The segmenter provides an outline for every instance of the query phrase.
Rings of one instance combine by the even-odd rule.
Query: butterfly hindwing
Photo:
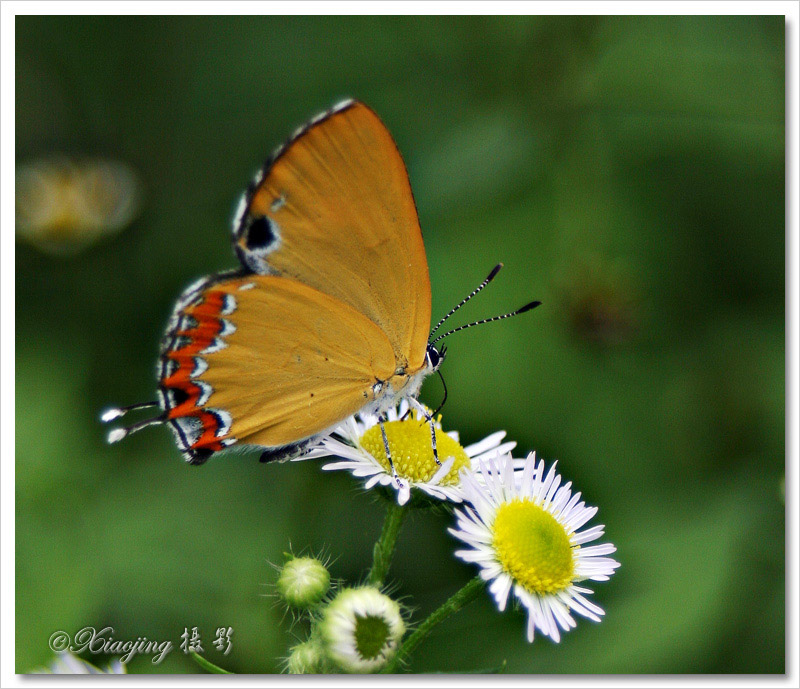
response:
[[[276,452],[322,433],[371,402],[373,385],[392,376],[396,360],[390,343],[383,331],[371,320],[335,298],[290,278],[252,274],[206,280],[184,292],[161,350],[159,399],[179,444],[190,462],[199,463],[235,443],[258,446]]]

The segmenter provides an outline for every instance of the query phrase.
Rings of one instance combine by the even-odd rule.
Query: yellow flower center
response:
[[[393,464],[398,475],[412,482],[429,482],[440,468],[434,460],[431,438],[430,425],[427,421],[411,417],[404,421],[391,421],[384,424]],[[451,457],[455,460],[447,475],[440,481],[441,485],[456,485],[460,482],[458,475],[461,468],[470,466],[470,460],[462,446],[437,427],[436,431],[437,453],[442,464]],[[379,425],[375,425],[364,433],[360,440],[361,446],[375,458],[387,472],[391,470]]]
[[[503,569],[528,591],[539,594],[553,593],[564,589],[572,580],[574,573],[574,555],[567,530],[549,512],[527,499],[516,499],[500,506],[497,511],[493,526],[493,545]]]

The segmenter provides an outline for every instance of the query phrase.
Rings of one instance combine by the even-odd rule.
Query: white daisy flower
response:
[[[378,484],[396,488],[398,504],[403,505],[409,501],[411,488],[417,488],[438,499],[461,502],[463,498],[459,477],[462,469],[478,470],[479,462],[508,452],[516,446],[515,442],[502,442],[506,431],[499,431],[474,444],[464,447],[460,445],[458,431],[443,432],[439,419],[435,420],[437,451],[441,465],[436,464],[433,453],[430,425],[417,410],[406,417],[409,407],[407,400],[402,400],[398,407],[389,409],[384,426],[396,475],[394,477],[387,457],[378,417],[374,415],[361,414],[351,417],[341,425],[316,448],[296,461],[328,456],[339,456],[343,460],[323,465],[323,470],[347,470],[357,477],[366,479],[365,488],[369,489]]]
[[[405,626],[398,603],[375,588],[367,587],[343,589],[323,611],[318,630],[328,657],[337,666],[348,673],[371,673],[382,669],[395,654],[405,631]]]
[[[470,547],[455,553],[460,559],[479,565],[481,578],[490,583],[488,587],[501,612],[505,609],[511,590],[528,611],[527,638],[532,643],[536,629],[556,642],[560,640],[560,630],[567,631],[577,625],[570,612],[575,612],[598,623],[604,611],[584,596],[593,592],[576,584],[584,580],[606,581],[620,564],[607,556],[617,549],[611,544],[584,546],[602,536],[604,526],[598,525],[579,531],[597,512],[597,507],[587,507],[578,493],[572,494],[571,483],[562,484],[554,464],[546,476],[544,460],[536,462],[535,455],[530,454],[521,471],[515,471],[515,463],[509,455],[484,464],[481,470],[482,480],[466,471],[462,475],[462,485],[466,501],[472,504],[456,510],[457,528],[448,531]]]

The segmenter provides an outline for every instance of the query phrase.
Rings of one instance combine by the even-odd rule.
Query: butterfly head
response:
[[[434,344],[428,344],[426,350],[426,355],[425,360],[427,373],[432,373],[437,372],[439,368],[446,356],[447,348],[443,346],[441,349],[437,349]]]

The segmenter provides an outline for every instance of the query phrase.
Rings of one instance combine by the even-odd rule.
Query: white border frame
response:
[[[71,14],[76,15],[113,14],[294,14],[483,14],[642,15],[649,14],[686,15],[786,15],[786,325],[786,476],[787,676],[705,676],[695,675],[578,677],[574,676],[496,676],[497,683],[509,686],[607,687],[626,686],[680,687],[686,684],[713,687],[742,686],[798,686],[798,540],[798,475],[798,344],[799,264],[798,161],[798,101],[800,66],[798,59],[798,23],[800,8],[796,2],[782,1],[752,2],[743,0],[688,2],[683,1],[537,2],[501,0],[491,3],[468,0],[460,2],[380,1],[298,2],[176,2],[93,2],[89,0],[26,2],[19,0],[0,3],[0,128],[2,156],[0,160],[0,309],[0,384],[0,435],[2,500],[0,504],[0,535],[2,539],[2,565],[0,569],[0,593],[3,603],[0,613],[0,681],[3,687],[47,686],[86,682],[82,676],[22,676],[14,674],[15,600],[15,432],[15,273],[14,220],[15,116],[15,15]],[[300,678],[276,675],[262,676],[134,675],[120,679],[110,676],[94,677],[92,684],[102,688],[122,682],[129,686],[253,686],[268,683],[272,686],[309,686],[376,683],[377,677]],[[480,687],[488,681],[484,677],[467,675],[444,677],[410,675],[380,678],[383,684],[405,687],[427,681],[441,686]]]

